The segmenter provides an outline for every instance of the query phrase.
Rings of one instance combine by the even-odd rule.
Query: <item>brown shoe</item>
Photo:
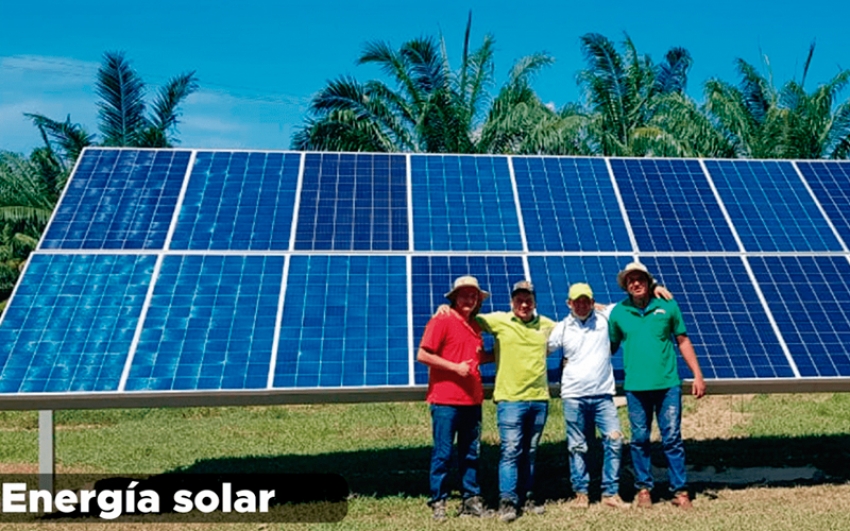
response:
[[[583,493],[577,493],[575,498],[570,502],[570,507],[576,509],[585,509],[589,508],[589,499],[587,494]]]
[[[602,505],[613,508],[618,509],[629,509],[630,505],[623,501],[620,496],[616,494],[612,496],[603,496],[601,502]]]
[[[652,500],[650,491],[644,488],[639,490],[635,499],[638,508],[649,509],[652,507]]]
[[[692,503],[687,492],[682,491],[675,494],[672,500],[672,504],[682,509],[692,509],[693,507]]]

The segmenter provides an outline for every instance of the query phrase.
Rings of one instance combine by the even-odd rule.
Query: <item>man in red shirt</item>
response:
[[[432,421],[433,445],[430,472],[431,506],[435,520],[441,521],[446,518],[446,507],[448,495],[447,480],[453,443],[457,436],[457,450],[462,486],[463,501],[459,512],[460,516],[473,516],[482,517],[488,514],[484,507],[477,478],[479,462],[483,391],[479,369],[479,364],[492,361],[484,352],[481,329],[474,318],[489,293],[481,289],[476,278],[471,276],[463,276],[455,279],[452,290],[444,295],[451,301],[451,311],[443,315],[434,315],[427,324],[416,359],[429,367],[429,382],[426,400],[430,405]]]

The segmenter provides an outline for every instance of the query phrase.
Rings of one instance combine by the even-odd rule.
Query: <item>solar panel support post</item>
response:
[[[38,484],[40,490],[46,490],[53,493],[55,466],[55,456],[53,410],[39,410],[39,477]]]

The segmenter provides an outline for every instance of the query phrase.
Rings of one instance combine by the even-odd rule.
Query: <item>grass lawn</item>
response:
[[[379,403],[371,404],[258,407],[65,411],[55,412],[57,469],[61,473],[158,474],[171,471],[236,472],[270,471],[339,473],[347,480],[352,494],[347,515],[341,522],[322,524],[151,524],[107,523],[40,524],[56,530],[123,529],[228,529],[491,529],[506,525],[493,519],[479,520],[452,518],[442,525],[432,523],[427,505],[430,422],[425,403]],[[652,510],[618,512],[595,505],[585,511],[572,509],[560,401],[552,401],[548,422],[538,456],[538,494],[548,502],[545,516],[526,516],[509,525],[510,529],[558,530],[768,530],[773,531],[850,530],[850,394],[719,396],[700,400],[686,399],[683,425],[689,466],[693,469],[694,510],[686,513],[666,503],[663,470],[654,494],[657,502]],[[35,471],[37,464],[37,412],[0,412],[0,473]],[[485,405],[481,480],[487,502],[496,505],[498,446],[494,406]],[[627,501],[634,495],[626,450],[621,493]],[[769,474],[773,472],[804,470],[812,473],[799,478]],[[0,529],[31,529],[32,525],[6,523]],[[660,447],[653,464],[665,466]],[[598,498],[598,478],[591,490],[591,499]],[[599,451],[591,453],[598,466]]]

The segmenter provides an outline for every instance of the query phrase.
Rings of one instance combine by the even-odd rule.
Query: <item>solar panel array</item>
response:
[[[416,348],[427,322],[455,277],[471,273],[493,294],[481,311],[510,311],[509,289],[516,280],[530,278],[538,288],[538,312],[558,320],[567,316],[564,299],[571,282],[590,282],[599,302],[618,302],[624,295],[615,282],[618,270],[638,258],[673,292],[680,305],[711,391],[850,389],[850,251],[850,162],[663,159],[111,149],[85,150],[39,246],[31,258],[0,323],[0,402],[8,407],[48,407],[351,400],[423,397],[427,368],[415,362]],[[558,359],[549,362],[550,382],[558,381]],[[484,382],[493,382],[494,367],[483,367]],[[615,370],[621,379],[621,358],[615,355]],[[683,362],[680,375],[691,376]]]

